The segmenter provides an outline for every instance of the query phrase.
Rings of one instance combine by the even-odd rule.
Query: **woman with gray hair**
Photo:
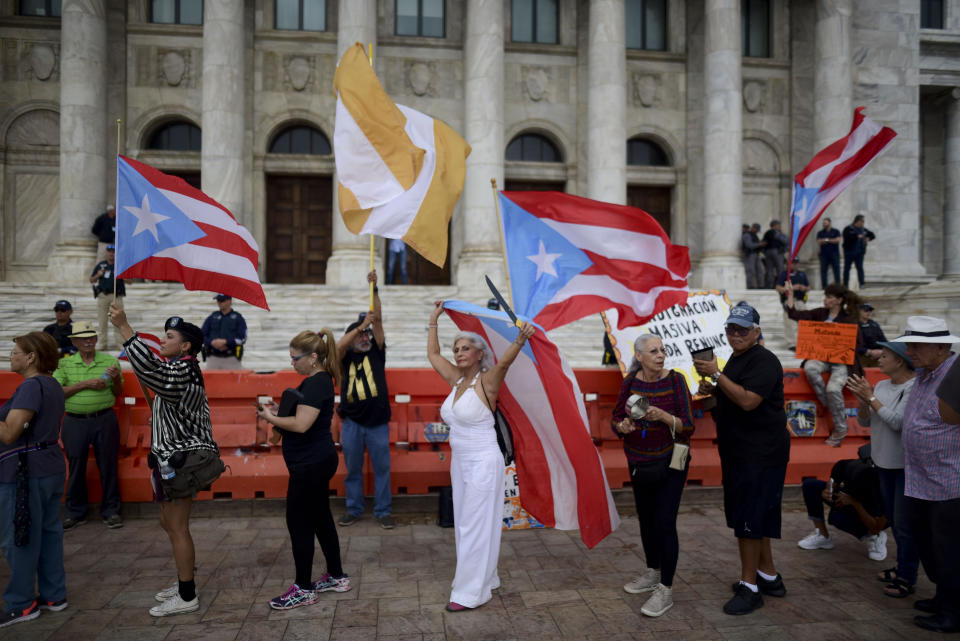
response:
[[[498,392],[509,367],[534,331],[533,325],[523,323],[516,338],[495,365],[489,345],[479,335],[468,332],[459,333],[453,343],[454,364],[441,355],[438,334],[438,321],[443,309],[441,301],[436,301],[428,325],[428,359],[434,368],[453,389],[440,408],[441,417],[450,428],[451,464],[450,471],[454,505],[457,566],[447,611],[456,612],[478,607],[492,598],[492,590],[500,586],[497,570],[502,524],[505,463],[498,444],[493,412],[497,405]]]

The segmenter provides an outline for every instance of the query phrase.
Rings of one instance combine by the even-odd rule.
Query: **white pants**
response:
[[[460,433],[460,438],[451,432],[451,476],[455,521],[457,564],[450,597],[451,601],[471,608],[480,606],[492,598],[492,590],[500,586],[497,568],[502,528],[505,476],[503,456],[498,447],[494,430],[489,429],[489,438],[479,442]]]

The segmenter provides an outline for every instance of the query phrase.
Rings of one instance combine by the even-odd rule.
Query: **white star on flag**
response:
[[[144,194],[140,208],[125,205],[125,209],[137,218],[137,224],[131,236],[135,236],[145,231],[150,231],[158,243],[159,241],[157,229],[157,224],[170,218],[150,210],[150,204],[148,200],[148,196]]]
[[[540,239],[538,254],[525,257],[537,265],[537,273],[534,281],[538,281],[541,277],[545,273],[554,277],[558,276],[554,266],[555,260],[561,256],[561,253],[546,253],[544,242]]]

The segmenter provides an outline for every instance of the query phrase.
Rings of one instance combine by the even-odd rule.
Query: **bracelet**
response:
[[[438,328],[438,324],[428,324],[427,327],[428,329],[433,328]]]

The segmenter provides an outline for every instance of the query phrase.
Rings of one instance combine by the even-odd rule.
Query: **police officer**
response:
[[[53,336],[58,343],[58,347],[61,357],[75,353],[77,349],[73,343],[69,336],[73,332],[71,319],[72,311],[72,306],[70,302],[64,299],[56,302],[53,309],[56,316],[56,322],[46,326],[43,331]]]
[[[94,294],[97,301],[98,315],[98,326],[100,347],[104,350],[109,349],[108,330],[108,311],[111,303],[116,302],[118,307],[123,308],[123,298],[125,294],[125,285],[123,280],[119,279],[114,280],[115,274],[115,244],[107,244],[106,249],[106,259],[98,263],[94,268],[88,281],[93,284]],[[114,336],[118,345],[122,343],[118,331],[114,328]],[[114,283],[116,283],[116,293],[114,289]]]
[[[241,369],[240,361],[247,336],[247,329],[245,321],[241,314],[232,309],[232,297],[224,294],[219,294],[214,297],[218,304],[220,310],[211,314],[203,323],[202,330],[204,339],[203,350],[207,365],[207,369]]]

